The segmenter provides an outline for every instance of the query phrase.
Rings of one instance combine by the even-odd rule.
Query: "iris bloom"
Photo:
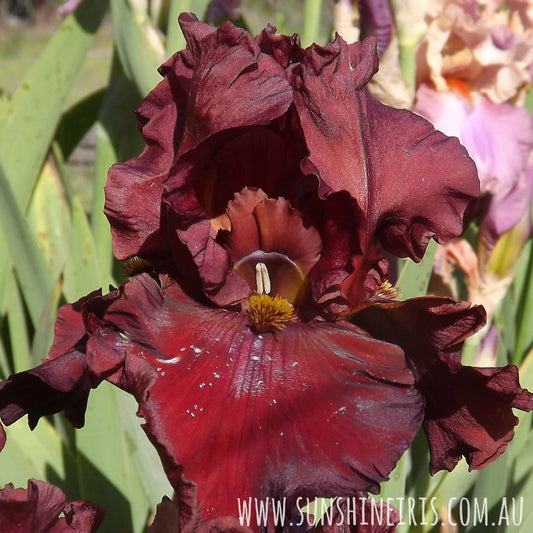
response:
[[[74,426],[82,426],[88,393],[104,379],[135,395],[147,435],[156,448],[176,494],[183,520],[214,519],[238,514],[238,498],[285,498],[290,520],[297,497],[342,496],[378,490],[423,423],[431,447],[431,471],[453,468],[464,455],[472,468],[481,468],[501,454],[514,433],[513,407],[531,410],[532,396],[519,386],[516,367],[477,369],[460,366],[461,342],[484,324],[483,308],[436,297],[397,302],[388,278],[385,252],[420,260],[431,237],[442,242],[461,233],[463,210],[480,191],[474,164],[458,141],[435,131],[429,122],[407,111],[388,108],[372,98],[364,87],[378,67],[373,40],[347,45],[340,37],[325,47],[301,48],[297,37],[278,36],[271,26],[256,38],[226,22],[217,30],[185,14],[179,19],[188,45],[159,68],[164,79],[145,99],[137,112],[146,147],[140,156],[111,168],[106,188],[106,212],[111,224],[115,256],[126,263],[131,278],[105,296],[96,292],[60,309],[49,359],[35,369],[17,374],[0,384],[0,417],[8,425],[27,413],[32,428],[41,416],[62,410]]]

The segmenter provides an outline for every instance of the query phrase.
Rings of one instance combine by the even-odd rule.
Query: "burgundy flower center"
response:
[[[219,218],[214,222],[220,227],[216,239],[226,251],[233,265],[233,273],[245,281],[242,297],[243,307],[248,313],[257,332],[283,329],[286,323],[296,317],[295,310],[305,299],[309,287],[308,274],[320,257],[322,242],[317,230],[304,224],[302,214],[291,207],[285,198],[271,199],[262,190],[245,188],[228,203],[225,219]],[[233,280],[232,286],[237,286]]]

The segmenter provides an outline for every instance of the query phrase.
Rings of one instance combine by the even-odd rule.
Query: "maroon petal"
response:
[[[200,142],[218,131],[244,126],[266,124],[286,111],[292,100],[292,91],[281,68],[271,57],[262,55],[256,43],[247,32],[227,22],[215,30],[204,24],[198,22],[194,15],[183,14],[178,17],[194,62],[194,73],[188,98],[187,115],[184,136],[179,147],[179,155],[188,151]],[[204,31],[205,26],[210,29]]]
[[[82,427],[84,423],[84,416],[88,395],[91,388],[97,386],[101,380],[96,380],[87,370],[85,360],[85,354],[75,350],[71,350],[64,355],[53,360],[47,360],[40,366],[34,369],[11,376],[6,380],[0,383],[0,418],[4,424],[10,424],[27,414],[29,426],[33,429],[41,417],[62,411],[74,427]]]
[[[91,302],[94,309],[96,301],[101,302],[101,307],[100,314],[102,314],[106,306],[105,302],[110,302],[116,295],[116,293],[111,293],[105,297],[102,297],[101,290],[97,290],[82,298],[73,304],[68,304],[64,305],[59,309],[58,314],[54,328],[54,337],[53,344],[48,355],[50,359],[54,359],[56,356],[63,355],[81,343],[83,344],[83,340],[87,333],[81,312],[82,308],[85,304]]]
[[[66,504],[63,510],[64,517],[60,518],[57,523],[49,533],[91,533],[95,532],[102,521],[104,512],[97,506],[91,502],[81,501],[73,501]]]
[[[65,495],[60,489],[48,483],[35,480],[29,480],[27,489],[15,489],[11,483],[0,490],[0,530],[4,533],[65,533],[69,532],[90,533],[95,532],[103,517],[103,511],[93,504],[88,502],[77,502],[67,503]],[[64,513],[64,517],[59,518],[60,513]]]
[[[123,260],[136,255],[141,255],[164,259],[169,254],[161,211],[161,198],[163,191],[163,183],[174,161],[175,151],[175,140],[181,137],[184,125],[187,96],[186,90],[192,76],[192,70],[184,65],[184,53],[179,53],[174,56],[162,67],[163,71],[171,65],[173,76],[169,75],[154,88],[142,102],[137,111],[140,129],[146,144],[140,156],[112,166],[109,171],[105,191],[106,198],[104,211],[110,222],[113,241],[113,251],[118,260]]]
[[[466,457],[471,469],[479,469],[497,458],[505,449],[513,434],[513,428],[518,422],[512,411],[512,407],[527,411],[533,410],[533,396],[519,385],[517,368],[512,365],[501,368],[475,368],[460,365],[460,354],[462,341],[481,327],[485,319],[484,308],[441,298],[418,298],[399,303],[371,306],[353,316],[353,321],[372,334],[401,346],[405,351],[408,363],[414,374],[417,387],[427,400],[424,427],[430,444],[431,460],[430,468],[432,473],[442,469],[452,470],[462,456]]]
[[[141,403],[139,412],[147,421],[145,429],[161,455],[168,475],[179,494],[185,478],[197,484],[204,517],[237,514],[237,497],[284,497],[350,494],[355,490],[376,490],[411,441],[420,422],[420,400],[410,387],[411,376],[404,366],[402,352],[393,346],[362,336],[347,324],[335,323],[290,324],[278,336],[252,334],[246,315],[222,310],[211,310],[187,301],[176,285],[170,285],[163,290],[147,275],[128,282],[124,290],[124,298],[111,305],[105,318],[127,337],[129,354],[137,354],[139,360],[150,363],[159,376],[148,389],[135,371],[117,373],[111,380],[135,394]],[[95,351],[116,350],[112,334],[91,339],[89,346]]]
[[[232,261],[237,262],[245,256],[261,248],[260,238],[254,212],[255,207],[262,201],[269,197],[260,189],[255,190],[246,188],[236,194],[233,200],[229,202],[226,210],[230,223],[230,227],[231,231],[227,230],[223,233],[223,241]]]
[[[318,261],[322,247],[320,236],[314,227],[306,227],[303,222],[301,213],[291,208],[288,201],[281,199],[269,199],[258,204],[254,211],[254,216],[256,220],[260,235],[261,249],[268,252],[276,252],[291,258],[298,266],[304,274],[308,274],[311,269]]]
[[[320,178],[319,192],[324,196],[333,191],[346,190],[356,199],[366,218],[362,242],[368,245],[376,233],[387,250],[394,254],[420,260],[431,237],[441,242],[461,233],[463,212],[470,200],[480,193],[474,164],[457,140],[449,138],[434,130],[430,123],[408,111],[390,108],[373,99],[364,87],[377,66],[377,57],[372,40],[348,45],[339,37],[326,48],[312,47],[308,49],[299,69],[293,69],[294,99],[310,154],[303,166],[304,171],[315,174]]]
[[[49,354],[49,358],[36,368],[11,376],[0,384],[0,418],[4,424],[10,424],[27,414],[30,427],[34,429],[40,417],[62,411],[66,417],[74,427],[82,427],[89,391],[100,384],[102,380],[111,375],[124,363],[125,354],[120,352],[104,354],[93,360],[93,365],[90,370],[87,364],[87,343],[91,334],[100,334],[103,326],[102,317],[110,303],[120,296],[121,292],[116,290],[102,297],[99,290],[73,304],[65,305],[59,310],[55,330],[54,342]]]
[[[146,419],[145,429],[160,455],[184,513],[194,513],[192,482],[196,483],[204,518],[238,515],[237,497],[287,497],[292,503],[297,496],[324,496],[349,495],[358,490],[376,491],[414,437],[421,421],[422,402],[412,385],[413,380],[399,348],[368,337],[346,322],[291,323],[277,334],[254,335],[247,314],[207,308],[189,299],[175,283],[164,282],[163,288],[145,273],[124,284],[103,315],[90,321],[94,327],[86,343],[84,374],[93,384],[104,378],[135,395],[139,403],[139,414]],[[25,410],[35,418],[40,415],[40,393],[29,403],[22,402],[19,387],[30,396],[25,386],[28,372],[13,376],[0,392],[0,414],[5,422],[11,422],[13,404],[18,405],[17,417]],[[30,371],[49,388],[48,393],[68,382],[62,362],[72,362],[72,351]],[[87,318],[90,301],[81,310]],[[71,394],[81,382],[71,383]],[[53,365],[61,375],[52,375]]]
[[[217,241],[223,245],[234,263],[234,267],[247,282],[251,291],[256,291],[256,265],[261,261],[267,266],[270,276],[272,293],[282,296],[291,302],[295,301],[306,284],[306,277],[319,259],[322,246],[320,235],[316,229],[303,223],[302,213],[292,208],[284,198],[269,199],[263,191],[246,189],[235,195],[235,199],[228,204],[227,213],[230,229],[220,231],[217,236]]]
[[[366,494],[362,493],[358,493],[350,498],[340,498],[336,499],[331,508],[323,515],[322,522],[317,523],[317,533],[396,533],[396,525],[400,522],[401,518],[400,512],[394,507],[383,501],[375,501],[368,498]]]
[[[509,365],[503,368],[484,368],[464,367],[455,375],[450,374],[444,364],[441,368],[435,368],[425,379],[420,389],[428,401],[428,406],[424,427],[430,442],[431,459],[430,469],[432,473],[443,469],[452,470],[464,454],[471,469],[480,469],[496,459],[503,453],[514,434],[513,428],[519,421],[512,411],[512,407],[526,411],[533,411],[533,396],[520,386],[517,366]],[[437,383],[452,397],[446,401],[434,389]]]
[[[163,185],[180,157],[217,132],[228,132],[240,126],[254,126],[268,124],[286,111],[292,100],[292,91],[281,68],[273,58],[261,54],[258,46],[248,33],[227,22],[217,29],[197,21],[193,15],[181,14],[180,21],[187,43],[187,49],[175,55],[159,69],[165,78],[143,101],[138,111],[141,132],[146,142],[146,148],[140,156],[112,167],[107,178],[105,212],[111,223],[115,256],[121,260],[136,255],[147,256],[153,261],[165,264],[169,262],[172,243],[167,242],[165,212],[160,209]],[[176,188],[172,181],[168,186],[172,190]]]

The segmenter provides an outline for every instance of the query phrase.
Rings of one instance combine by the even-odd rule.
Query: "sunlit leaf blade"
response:
[[[514,361],[517,362],[521,361],[532,346],[533,342],[533,329],[531,325],[533,322],[533,247],[530,246],[525,249],[530,251],[526,261],[521,256],[515,284],[518,293],[518,303],[516,311],[517,329],[517,339],[514,354]]]
[[[301,34],[302,46],[309,46],[314,42],[320,42],[319,33],[321,18],[322,4],[322,0],[306,0],[304,3],[304,15],[303,26]]]
[[[12,283],[8,284],[6,296],[9,310],[7,317],[7,322],[9,329],[9,336],[11,352],[11,356],[13,363],[13,372],[19,372],[25,370],[31,367],[29,331],[23,301],[19,291],[18,285],[12,277]]]
[[[93,198],[91,212],[91,226],[97,254],[104,271],[111,272],[112,259],[111,246],[111,235],[108,221],[103,212],[105,198],[103,193],[109,167],[116,161],[123,161],[140,153],[144,143],[137,127],[137,122],[133,111],[139,104],[141,97],[134,84],[123,75],[120,74],[110,82],[103,100],[99,118],[96,128],[96,148],[93,187]]]
[[[519,420],[519,424],[515,428],[515,435],[506,453],[510,455],[510,459],[519,461],[525,456],[531,458],[532,462],[528,469],[533,473],[533,454],[528,453],[533,443],[533,434],[531,431],[533,416],[531,413],[527,413],[517,410],[516,414]],[[533,351],[530,351],[520,366],[520,383],[523,388],[533,391]],[[523,469],[520,469],[519,475],[524,475],[525,473]]]
[[[467,493],[476,481],[479,471],[468,472],[468,466],[464,458],[458,464],[452,472],[439,472],[432,477],[427,496],[430,499],[436,497],[436,508],[439,509],[443,506],[448,507],[451,502],[457,502],[459,497]]]
[[[517,322],[515,314],[516,313],[517,301],[513,290],[509,290],[496,313],[494,319],[494,324],[497,328],[500,334],[501,344],[498,348],[505,354],[504,363],[513,362],[513,357],[515,350],[517,335]]]
[[[24,370],[30,367],[36,366],[40,363],[42,359],[46,358],[53,341],[54,327],[61,294],[62,283],[59,277],[56,282],[52,287],[38,322],[36,325],[31,347],[30,364],[23,368]]]
[[[132,13],[125,0],[111,0],[111,9],[114,23],[113,27],[116,45],[123,66],[127,76],[135,83],[142,95],[146,95],[162,79],[156,70],[163,61],[165,55],[163,45],[160,38],[148,19],[141,20]]]
[[[408,452],[410,460],[408,476],[406,483],[407,488],[406,495],[415,498],[425,497],[428,494],[431,480],[429,473],[430,456],[428,443],[426,435],[423,429],[421,428],[414,439]]]
[[[397,285],[401,293],[401,298],[406,299],[425,295],[427,291],[433,265],[433,261],[437,247],[437,244],[432,240],[428,245],[426,252],[422,260],[418,264],[409,259],[402,260],[403,264],[399,274]]]
[[[136,467],[131,453],[132,449],[127,437],[123,430],[115,401],[115,391],[112,385],[104,382],[90,398],[86,415],[86,423],[82,431],[76,432],[76,442],[79,455],[78,467],[79,477],[82,484],[82,497],[112,511],[106,513],[102,527],[103,531],[131,531],[138,533],[144,531],[150,508],[143,491],[142,484],[137,475]]]
[[[9,258],[9,251],[5,233],[4,231],[0,231],[0,257],[4,258],[4,260],[0,261],[0,317],[7,311],[6,300],[7,284],[12,282],[12,264]]]
[[[56,139],[60,145],[65,160],[67,160],[78,144],[96,121],[105,91],[105,89],[100,89],[79,101],[65,112],[62,116],[57,128]]]
[[[33,478],[60,483],[65,490],[74,495],[78,493],[78,484],[75,474],[76,470],[72,456],[51,424],[45,419],[41,419],[35,430],[29,431],[28,426],[23,419],[6,428],[7,438],[5,447],[0,454],[0,487],[10,482],[17,486],[26,487],[28,478]]]
[[[183,4],[188,4],[190,0],[178,0],[170,3],[166,41],[166,54],[168,58],[174,53],[185,48],[186,42],[178,22],[178,15],[185,10],[182,8]]]
[[[4,345],[4,339],[0,336],[0,380],[6,379],[12,372],[12,370],[7,354],[6,349]],[[1,325],[1,319],[0,322]]]
[[[60,117],[62,109],[70,88],[76,77],[96,31],[104,15],[108,4],[108,0],[85,0],[73,14],[67,17],[25,77],[10,101],[3,106],[0,115],[0,123],[4,125],[0,130],[0,159],[9,182],[17,185],[12,190],[18,206],[25,212],[35,181],[48,150]]]
[[[96,139],[95,162],[94,166],[93,189],[91,216],[91,230],[94,238],[95,252],[104,271],[111,273],[113,257],[112,252],[111,235],[109,227],[109,223],[103,212],[105,200],[104,189],[108,170],[110,165],[117,160],[115,151],[108,135],[106,131],[101,123],[97,123],[95,130]]]
[[[72,230],[70,238],[71,258],[65,265],[64,274],[64,293],[67,300],[72,302],[100,287],[106,292],[108,284],[112,281],[108,273],[103,272],[95,250],[94,240],[84,211],[78,200],[74,197],[72,208]]]
[[[26,218],[28,225],[36,238],[43,255],[50,268],[53,278],[57,279],[70,254],[69,242],[70,226],[69,208],[64,187],[56,165],[53,158],[49,157],[43,166],[35,186],[30,205]]]
[[[497,523],[501,502],[508,492],[509,454],[505,453],[495,461],[487,466],[479,472],[472,494],[472,509],[475,504],[482,512],[480,522]],[[486,525],[483,523],[475,524],[473,519],[471,525],[468,529],[474,531],[478,531]]]
[[[6,237],[9,251],[30,315],[34,324],[38,322],[41,312],[47,301],[54,279],[38,245],[18,207],[11,189],[0,167],[0,224]]]

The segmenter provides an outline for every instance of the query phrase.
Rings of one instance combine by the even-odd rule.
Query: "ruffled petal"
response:
[[[366,218],[361,238],[366,248],[376,235],[388,251],[394,254],[420,260],[431,237],[442,242],[461,233],[463,212],[470,201],[480,193],[475,166],[464,148],[456,141],[434,130],[430,123],[408,111],[390,108],[374,100],[363,87],[375,70],[376,54],[372,41],[348,45],[339,38],[325,49],[314,46],[308,49],[299,69],[294,69],[295,103],[310,154],[302,168],[308,173],[315,174],[320,178],[319,193],[325,196],[332,191],[347,190],[357,201]]]
[[[80,501],[67,502],[64,494],[60,489],[48,483],[32,479],[28,481],[27,489],[15,489],[11,483],[0,490],[0,530],[4,533],[65,533],[69,532],[84,533],[92,533],[96,531],[103,518],[103,511],[94,504]],[[61,513],[65,513],[63,517],[59,517]]]
[[[260,236],[261,250],[279,253],[291,258],[298,266],[304,274],[308,274],[311,269],[318,261],[322,247],[321,239],[316,229],[312,227],[306,227],[303,222],[301,213],[291,208],[287,200],[281,199],[268,199],[257,205],[254,211],[254,216],[257,222]]]
[[[93,503],[84,501],[73,501],[66,504],[63,510],[64,517],[60,518],[58,522],[49,533],[91,533],[95,532],[102,521],[104,512]]]
[[[168,242],[166,213],[161,204],[164,183],[173,175],[166,187],[170,191],[177,189],[181,174],[172,168],[182,156],[216,133],[224,133],[230,137],[240,134],[237,128],[265,125],[285,112],[292,101],[292,91],[280,66],[271,56],[261,54],[258,46],[248,33],[227,22],[217,29],[200,22],[191,14],[182,14],[179,19],[187,42],[187,49],[174,55],[159,69],[164,79],[143,101],[138,110],[139,123],[147,146],[140,156],[114,166],[110,169],[106,191],[105,212],[111,223],[115,256],[121,260],[136,255],[148,257],[155,262],[167,266],[171,261],[172,242]],[[194,164],[198,165],[198,157],[203,158],[203,154],[197,154]],[[188,166],[184,160],[178,167]],[[231,193],[242,189],[243,185]]]
[[[292,91],[279,65],[271,57],[260,54],[258,46],[248,33],[228,22],[215,30],[209,26],[199,22],[193,15],[183,14],[178,17],[194,62],[194,74],[188,98],[187,117],[183,139],[179,147],[179,155],[188,151],[200,142],[218,131],[244,126],[266,124],[286,111],[292,100]]]
[[[160,376],[151,387],[139,412],[147,421],[146,430],[164,458],[183,464],[183,476],[197,484],[204,516],[233,515],[237,512],[236,496],[249,497],[350,494],[354,490],[376,490],[410,442],[420,421],[420,400],[410,387],[411,376],[405,369],[401,352],[394,347],[359,335],[356,331],[340,324],[290,324],[277,336],[252,334],[246,315],[181,303],[183,297],[175,285],[169,286],[147,305],[147,294],[160,291],[156,284],[146,278],[126,287],[125,298],[110,307],[107,318],[126,334],[133,350],[155,368]],[[146,345],[147,334],[154,341],[151,349]],[[176,489],[182,481],[171,477]],[[146,348],[138,349],[141,338]]]
[[[254,209],[259,203],[268,198],[266,194],[260,189],[255,190],[247,188],[236,194],[234,199],[228,203],[226,212],[230,222],[230,231],[220,234],[233,261],[236,262],[252,252],[262,248],[258,228],[254,214]]]
[[[94,383],[104,378],[133,394],[139,402],[139,413],[146,421],[145,430],[161,456],[166,471],[186,514],[191,511],[191,482],[195,482],[204,518],[238,515],[237,497],[287,497],[290,503],[298,496],[332,496],[377,489],[413,438],[421,422],[423,406],[420,396],[412,387],[413,378],[398,347],[367,337],[348,323],[289,323],[284,331],[259,335],[252,332],[247,314],[206,308],[190,300],[174,282],[165,282],[162,289],[149,275],[142,274],[124,284],[103,315],[94,319],[96,326],[87,341],[84,366]],[[5,408],[15,402],[17,384],[25,385],[24,373],[11,377],[10,388],[0,394],[0,415],[4,420]],[[59,377],[45,374],[40,370],[64,359],[59,357],[34,370],[51,391]],[[19,408],[17,416],[40,409],[35,403]]]
[[[518,370],[513,364],[500,368],[475,368],[461,365],[460,352],[462,341],[481,327],[485,320],[485,313],[482,307],[461,303],[457,304],[448,299],[427,297],[414,299],[396,303],[370,306],[354,315],[352,321],[372,334],[400,346],[404,349],[408,363],[415,377],[416,386],[426,399],[426,411],[423,425],[429,442],[431,454],[430,469],[432,473],[442,469],[452,470],[463,455],[472,469],[478,469],[493,461],[504,451],[514,432],[513,428],[518,422],[512,411],[512,407],[531,412],[533,408],[533,395],[520,387],[518,380]]]
[[[136,255],[147,256],[167,264],[171,258],[164,225],[164,214],[161,210],[161,198],[163,191],[163,183],[174,161],[175,153],[174,141],[182,135],[185,120],[188,86],[192,77],[192,68],[186,64],[186,52],[181,52],[176,54],[163,65],[161,72],[171,72],[144,98],[137,111],[139,127],[146,144],[142,153],[138,157],[114,165],[110,168],[105,188],[106,201],[104,211],[110,222],[113,241],[113,251],[118,260],[123,260]]]

